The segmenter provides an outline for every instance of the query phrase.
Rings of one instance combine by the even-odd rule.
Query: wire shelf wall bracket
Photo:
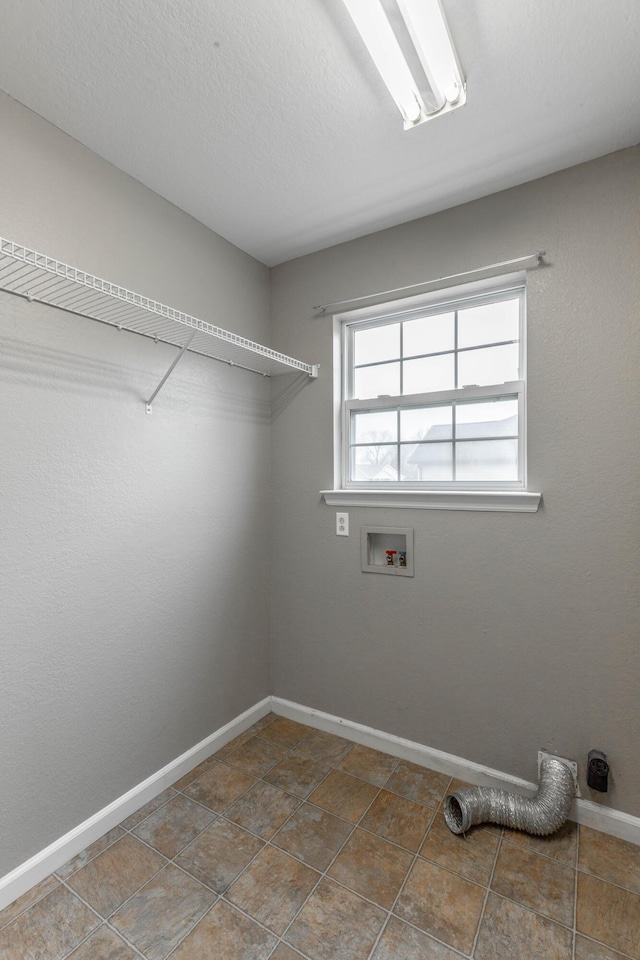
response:
[[[152,415],[152,405],[153,401],[158,394],[189,347],[195,336],[196,331],[194,331],[183,345],[179,353],[175,358],[153,393],[145,403],[145,411],[147,415]]]
[[[318,377],[319,365],[305,363],[115,284],[106,281],[0,236],[0,289],[34,302],[51,306],[177,347],[179,352],[155,390],[145,402],[146,413],[150,414],[154,400],[186,352],[192,352],[267,377],[297,372],[313,379]]]

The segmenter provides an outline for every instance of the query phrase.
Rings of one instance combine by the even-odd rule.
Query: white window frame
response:
[[[525,274],[520,273],[431,292],[418,296],[334,315],[334,408],[334,490],[322,491],[326,502],[333,505],[421,507],[435,509],[501,510],[532,512],[538,509],[540,494],[527,491],[526,438],[526,298]],[[480,305],[484,302],[512,298],[515,293],[520,298],[519,370],[521,379],[506,384],[464,388],[409,396],[373,398],[365,400],[351,399],[353,330],[360,325],[374,326],[442,313],[452,309]],[[350,479],[350,420],[355,411],[399,409],[448,402],[493,399],[507,396],[515,398],[518,404],[518,479],[509,481],[452,481],[445,483],[434,481],[354,481]]]

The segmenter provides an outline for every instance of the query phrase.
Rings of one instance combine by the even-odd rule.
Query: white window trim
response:
[[[391,507],[396,508],[485,511],[498,512],[537,512],[541,499],[541,493],[519,490],[440,490],[436,489],[422,490],[366,490],[349,488],[319,491],[329,506],[361,506],[385,508]]]
[[[393,314],[404,315],[450,300],[459,302],[468,298],[474,298],[489,290],[504,290],[523,285],[526,274],[520,273],[455,287],[397,301],[334,315],[334,489],[320,491],[326,503],[332,506],[357,506],[512,512],[537,512],[542,493],[526,490],[526,419],[525,413],[526,385],[519,381],[504,385],[505,393],[517,393],[521,418],[521,446],[523,469],[521,480],[509,482],[488,482],[486,486],[457,484],[415,488],[379,483],[373,488],[363,488],[347,480],[349,438],[347,432],[350,404],[363,410],[368,402],[344,400],[348,371],[343,368],[344,344],[346,324],[358,319],[372,320]],[[464,393],[470,399],[485,392],[495,396],[495,387],[470,389]],[[448,391],[442,394],[427,394],[429,402],[446,398]],[[523,360],[526,368],[526,338],[522,338]],[[391,407],[397,398],[390,397],[387,401]]]

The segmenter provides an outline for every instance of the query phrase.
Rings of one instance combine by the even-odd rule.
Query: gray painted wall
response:
[[[615,780],[605,803],[640,815],[637,512],[637,450],[638,150],[630,150],[465,206],[283,265],[272,272],[273,346],[323,366],[318,382],[286,378],[273,382],[271,447],[268,385],[263,379],[195,356],[185,358],[146,418],[142,404],[175,356],[173,349],[0,293],[0,873],[0,877],[270,692],[533,779],[539,746],[585,760],[590,745],[609,752]],[[332,321],[315,318],[312,304],[410,283],[533,251],[546,246],[552,266],[529,277],[530,484],[544,493],[544,508],[532,516],[351,509],[352,537],[334,537],[334,512],[317,495],[332,479]],[[267,269],[9,98],[0,94],[0,234],[263,342],[269,340],[269,273]],[[412,525],[416,532],[416,578],[411,580],[361,574],[358,527],[367,522]],[[269,680],[269,598],[273,623],[273,688]],[[269,499],[270,453],[273,461],[273,500]],[[269,566],[270,516],[275,520]]]
[[[278,695],[535,781],[539,747],[578,759],[583,772],[589,747],[608,753],[614,777],[610,794],[591,798],[640,816],[640,667],[638,585],[638,357],[640,285],[640,149],[621,152],[500,194],[281,265],[272,272],[273,346],[322,364],[320,380],[289,403],[277,382],[273,438],[273,680]],[[543,491],[543,507],[532,515],[351,508],[351,537],[335,537],[335,510],[322,502],[317,491],[332,486],[332,320],[315,317],[312,304],[335,301],[444,276],[534,252],[546,248],[551,266],[528,275],[529,457],[531,489]],[[415,579],[388,578],[361,573],[359,527],[367,523],[415,527]]]
[[[263,378],[191,355],[184,359],[146,417],[142,400],[152,392],[176,353],[172,348],[0,293],[0,877],[269,693],[268,634],[269,386]],[[9,98],[0,94],[0,234],[260,341],[268,340],[269,270]]]

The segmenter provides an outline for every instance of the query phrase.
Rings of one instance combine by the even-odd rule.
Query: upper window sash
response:
[[[519,342],[519,377],[525,379],[525,340],[524,336],[525,290],[523,283],[511,281],[503,286],[479,293],[445,297],[424,305],[380,313],[379,308],[376,316],[354,318],[342,317],[343,390],[342,401],[354,399],[354,375],[356,370],[385,364],[402,363],[432,357],[452,355],[456,358],[474,351]],[[460,346],[457,337],[453,346],[447,349],[418,354],[394,356],[369,363],[355,364],[354,336],[357,332],[388,326],[394,326],[409,322],[501,302],[514,299],[520,300],[518,335],[517,340],[499,340],[468,346]]]

